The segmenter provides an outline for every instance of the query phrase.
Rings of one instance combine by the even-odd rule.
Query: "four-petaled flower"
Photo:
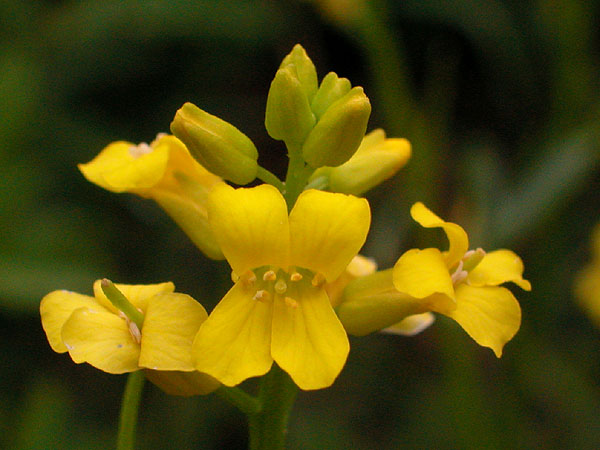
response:
[[[435,248],[409,250],[400,257],[393,269],[393,284],[397,290],[414,298],[421,299],[421,304],[428,310],[441,313],[453,319],[480,345],[491,348],[497,356],[501,356],[503,347],[519,330],[521,319],[521,311],[518,302],[509,290],[499,285],[505,282],[513,282],[528,292],[531,288],[530,283],[522,277],[523,267],[521,259],[512,251],[503,249],[486,253],[480,249],[468,251],[469,243],[466,232],[459,225],[444,221],[434,214],[421,203],[416,203],[411,209],[412,218],[426,228],[439,227],[444,230],[450,243],[449,250],[444,253]]]
[[[53,291],[42,299],[40,310],[43,327],[52,349],[59,353],[68,352],[75,363],[87,363],[105,372],[119,374],[148,369],[147,374],[150,379],[169,393],[182,395],[203,394],[213,391],[219,386],[218,382],[205,374],[196,372],[191,357],[192,342],[201,324],[208,315],[200,304],[188,295],[174,292],[174,285],[170,282],[148,285],[116,285],[125,296],[144,316],[142,330],[112,305],[103,292],[99,280],[94,283],[94,297],[63,290]]]
[[[209,221],[224,254],[231,266],[236,282],[202,325],[194,342],[193,350],[197,369],[213,376],[227,386],[235,385],[250,377],[262,375],[268,371],[274,361],[287,372],[299,387],[306,390],[323,388],[331,385],[345,364],[349,348],[348,338],[330,303],[324,284],[339,277],[364,243],[370,224],[370,209],[367,201],[352,196],[309,190],[302,192],[288,217],[286,202],[277,189],[269,185],[236,189],[220,184],[210,193],[208,206]]]
[[[222,259],[222,254],[215,241],[207,221],[206,200],[209,190],[216,184],[222,182],[221,178],[209,172],[191,156],[186,146],[176,137],[162,133],[150,144],[142,143],[137,145],[124,141],[113,142],[104,149],[89,163],[77,165],[88,181],[112,192],[119,193],[127,192],[153,199],[169,214],[200,249],[209,257],[215,259]]]

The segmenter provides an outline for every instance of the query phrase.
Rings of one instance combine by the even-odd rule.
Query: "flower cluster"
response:
[[[510,281],[529,291],[531,285],[522,278],[523,266],[518,256],[509,250],[470,250],[466,232],[458,225],[440,219],[419,202],[411,208],[412,217],[422,226],[443,228],[450,242],[449,251],[412,249],[401,255],[393,268],[378,271],[375,262],[358,254],[366,239],[371,219],[369,202],[360,196],[395,174],[411,157],[411,146],[405,139],[387,138],[382,129],[365,134],[372,105],[360,87],[352,87],[349,81],[330,72],[319,84],[315,66],[299,44],[284,59],[272,82],[267,100],[265,124],[270,137],[284,142],[290,161],[284,181],[258,164],[258,151],[250,139],[232,125],[187,102],[178,110],[171,125],[172,135],[160,134],[151,144],[113,143],[80,169],[88,180],[112,192],[129,192],[157,201],[208,258],[227,260],[232,270],[233,286],[208,316],[197,300],[175,292],[172,283],[141,286],[95,282],[93,297],[60,290],[46,295],[41,304],[42,323],[53,350],[68,353],[75,363],[86,362],[111,374],[146,370],[150,379],[170,393],[185,395],[210,392],[220,385],[234,386],[249,378],[266,374],[275,362],[303,390],[329,387],[340,373],[349,353],[348,334],[362,335],[381,330],[412,336],[433,323],[433,311],[453,318],[480,345],[489,347],[498,355],[520,327],[520,307],[512,293],[500,284]],[[228,182],[243,186],[255,181],[256,187],[232,187]]]

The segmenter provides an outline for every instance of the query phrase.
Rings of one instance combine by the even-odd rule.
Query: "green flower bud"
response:
[[[324,77],[318,90],[311,103],[311,109],[318,119],[320,119],[328,108],[336,101],[341,98],[351,90],[351,84],[349,80],[345,78],[340,78],[333,72],[331,72]]]
[[[396,138],[386,138],[385,133],[382,129],[377,129],[365,136],[357,151],[348,161],[341,165],[333,168],[329,167],[322,167],[313,174],[310,181],[324,175],[328,178],[328,186],[331,191],[354,195],[358,196],[378,185],[392,176],[407,163],[411,155],[411,145],[406,139]]]
[[[254,180],[258,169],[257,159],[258,155],[257,149],[249,138],[235,127],[227,122],[202,110],[191,103],[185,103],[177,112],[171,124],[171,130],[187,147],[192,155],[207,169],[211,172],[237,184],[244,185]]]
[[[307,137],[302,148],[302,153],[305,161],[314,168],[325,166],[338,166],[349,160],[358,148],[364,136],[371,110],[370,102],[361,87],[355,87],[329,107]]]
[[[315,124],[316,118],[311,110],[308,98],[301,82],[298,77],[296,66],[293,64],[289,64],[278,70],[271,84],[267,100],[265,123],[268,134],[274,139],[283,141],[290,145],[300,146]]]
[[[316,68],[304,49],[300,44],[296,44],[293,49],[283,60],[279,68],[283,68],[289,65],[294,65],[296,69],[298,79],[309,101],[312,101],[318,88],[318,82]]]

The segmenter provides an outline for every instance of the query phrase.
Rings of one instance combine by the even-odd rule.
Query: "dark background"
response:
[[[511,248],[522,256],[533,292],[515,291],[523,310],[523,325],[499,361],[489,349],[478,347],[455,323],[441,316],[432,328],[413,338],[375,335],[353,340],[348,366],[331,389],[300,394],[290,423],[289,448],[308,449],[599,449],[600,371],[599,332],[573,298],[573,277],[589,260],[589,236],[600,212],[599,5],[597,1],[555,0],[521,1],[432,0],[374,1],[287,2],[283,1],[0,1],[0,6],[0,371],[0,447],[10,449],[105,449],[113,446],[124,377],[106,374],[51,351],[40,325],[39,300],[59,287],[90,294],[93,281],[104,276],[125,283],[175,282],[178,291],[191,294],[210,310],[230,286],[228,265],[207,260],[154,203],[129,195],[114,195],[86,182],[75,164],[88,161],[112,140],[151,141],[158,132],[167,131],[176,110],[187,100],[239,127],[258,145],[261,164],[282,176],[286,159],[283,145],[268,138],[263,123],[267,89],[283,56],[299,41],[314,60],[320,79],[330,70],[364,87],[374,106],[369,128],[384,127],[390,135],[410,138],[415,157],[397,176],[368,194],[373,210],[373,225],[364,253],[377,259],[383,269],[391,266],[402,252],[415,246],[446,245],[440,233],[422,230],[409,220],[409,205],[420,199],[442,216],[468,229],[472,247]],[[148,385],[141,404],[138,449],[245,449],[246,427],[244,416],[214,396],[185,399],[170,397]]]

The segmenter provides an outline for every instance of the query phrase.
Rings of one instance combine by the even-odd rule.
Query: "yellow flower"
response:
[[[510,280],[528,292],[531,288],[530,282],[522,278],[523,266],[521,259],[510,250],[498,250],[487,253],[480,249],[468,251],[469,244],[467,234],[459,225],[444,221],[429,210],[421,203],[416,203],[411,209],[412,218],[426,228],[439,227],[444,230],[451,245],[446,253],[434,248],[410,250],[400,257],[393,269],[393,284],[398,291],[419,300],[429,310],[441,313],[455,320],[480,345],[491,348],[497,356],[501,356],[503,347],[516,333],[520,327],[521,311],[518,302],[509,290],[499,285]]]
[[[54,291],[43,298],[40,307],[42,325],[52,349],[59,353],[68,352],[75,363],[87,363],[105,372],[118,374],[147,369],[149,378],[169,393],[182,395],[205,394],[217,388],[219,384],[209,376],[196,372],[191,357],[191,349],[194,336],[207,315],[203,307],[188,295],[174,292],[174,286],[171,282],[149,285],[116,285],[129,301],[144,314],[144,322],[141,330],[112,305],[103,292],[99,280],[94,283],[94,297],[63,290]],[[172,371],[171,376],[181,380],[173,386],[168,376],[162,371]]]
[[[195,340],[193,351],[197,369],[213,376],[227,386],[233,386],[248,378],[265,374],[274,361],[289,374],[299,387],[306,390],[323,388],[331,385],[345,364],[349,348],[347,336],[329,301],[324,284],[339,277],[363,244],[370,224],[370,209],[366,200],[346,195],[307,190],[301,194],[288,217],[286,203],[277,189],[269,185],[237,190],[225,185],[219,185],[210,193],[208,206],[210,224],[237,280],[200,328]]]
[[[592,236],[592,260],[590,264],[579,272],[575,281],[575,293],[581,307],[586,311],[597,326],[600,326],[600,224],[595,229]]]
[[[208,256],[214,259],[222,259],[222,254],[210,230],[207,220],[206,201],[209,190],[216,184],[222,181],[221,178],[209,172],[196,162],[183,143],[173,136],[160,133],[151,144],[142,143],[138,145],[123,141],[111,143],[90,162],[78,166],[87,180],[107,190],[118,193],[127,192],[153,199],[169,214],[200,249]]]

